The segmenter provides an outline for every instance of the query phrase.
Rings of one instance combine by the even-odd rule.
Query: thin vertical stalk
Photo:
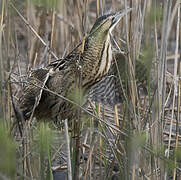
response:
[[[74,179],[77,180],[79,177],[80,157],[80,140],[81,118],[81,109],[79,108],[77,112],[77,122],[75,122],[75,139],[75,155],[74,153],[75,160],[74,173],[73,171],[74,177]],[[79,104],[81,104],[81,99],[82,99],[81,95],[82,85],[82,71],[81,67],[80,67],[78,75],[78,82],[77,86],[79,91]],[[84,53],[85,39],[86,39],[85,35],[86,21],[86,15],[82,21],[82,28],[84,36],[83,37],[81,49],[81,53],[79,57]],[[87,1],[85,1],[84,8],[84,14],[86,14]],[[78,7],[80,7],[80,1],[78,4]]]
[[[181,97],[181,82],[179,79],[178,92],[178,99],[177,110],[177,114],[176,129],[176,142],[175,152],[176,154],[178,149],[179,132],[179,128],[178,126],[180,117],[180,113]],[[173,179],[174,180],[176,180],[176,173],[177,161],[177,157],[175,153],[174,166]],[[179,75],[181,78],[181,69],[180,71],[181,64],[181,60],[179,63]],[[180,179],[179,176],[178,179]]]
[[[176,128],[176,142],[175,153],[174,164],[173,179],[174,180],[176,179],[176,171],[177,159],[176,155],[178,147],[178,138],[179,132],[178,125],[180,118],[180,100],[181,102],[180,97],[181,99],[180,94],[181,89],[180,88],[181,84],[180,80],[177,79],[178,75],[180,78],[181,77],[180,66],[180,61],[178,65],[178,58],[177,54],[178,56],[179,42],[179,38],[180,22],[180,5],[179,3],[178,8],[177,21],[176,38],[176,43],[175,56],[174,73],[174,78],[176,82],[174,84],[174,93],[177,93],[177,87],[178,89],[178,94],[177,101],[178,99],[177,106],[177,111]],[[170,142],[171,137],[171,132],[169,135],[169,144]],[[173,114],[174,108],[174,107],[173,107],[172,112]],[[173,120],[173,115],[172,118]],[[179,73],[178,71],[179,69]],[[177,76],[177,72],[178,74]],[[168,148],[170,148],[169,146]]]
[[[161,126],[160,126],[163,130],[164,116],[164,107],[165,89],[165,81],[166,63],[167,45],[167,35],[168,17],[168,11],[169,5],[168,0],[164,1],[163,17],[162,30],[162,34],[161,45],[159,61],[158,70],[158,98],[159,102],[158,107],[159,111],[158,118],[161,122]],[[161,169],[160,176],[161,179],[166,178],[166,172],[164,172],[164,177],[163,174],[164,169]],[[161,129],[161,135],[162,133],[162,131]],[[164,165],[163,166],[164,168]]]
[[[52,21],[51,34],[50,45],[50,49],[53,49],[53,42],[54,38],[55,24],[55,10],[53,7],[52,17]],[[49,56],[48,63],[50,63],[51,59],[51,53]]]
[[[100,4],[99,0],[96,1],[97,5],[96,3],[97,7],[97,18],[100,14]]]
[[[103,143],[102,136],[100,136],[99,139],[99,151],[101,155],[100,155],[99,159],[100,163],[100,168],[99,166],[100,170],[100,174],[101,180],[103,178],[102,175],[102,159],[103,159],[102,155]],[[99,102],[98,107],[98,117],[102,118],[101,117],[101,105]],[[101,131],[101,128],[98,127],[98,130]]]
[[[118,109],[116,104],[114,107],[115,114],[114,112],[115,116],[115,124],[119,127],[120,127],[118,113]]]
[[[162,125],[163,127],[164,117],[164,108],[165,90],[165,81],[166,63],[167,47],[168,33],[167,29],[168,25],[169,13],[169,8],[171,3],[170,0],[166,0],[165,2],[164,0],[164,6],[163,19],[162,32],[161,47],[160,51],[159,74],[159,79],[158,85],[159,89],[158,90],[159,94],[160,110],[160,118],[158,119],[161,119]]]
[[[5,102],[4,97],[5,99],[4,91],[2,85],[4,81],[4,67],[2,53],[2,40],[3,30],[5,26],[3,23],[4,19],[5,7],[5,0],[2,1],[2,6],[0,20],[0,72],[1,70],[0,79],[0,96],[2,107],[2,114],[4,118],[5,116],[5,112],[4,107],[5,109],[5,104],[4,104]],[[2,95],[1,93],[2,90]]]
[[[72,180],[72,172],[71,163],[70,148],[70,142],[68,132],[68,127],[67,118],[64,122],[65,126],[65,130],[66,140],[67,152],[68,156],[67,154],[67,159],[68,173],[68,180]]]
[[[167,157],[169,157],[170,151],[171,137],[173,124],[173,120],[175,109],[175,104],[177,92],[178,84],[177,74],[178,66],[178,55],[177,57],[178,51],[179,35],[179,29],[180,16],[180,12],[178,8],[178,17],[179,19],[176,20],[178,20],[177,23],[176,41],[175,55],[174,68],[174,91],[172,108],[171,119],[170,130],[169,135],[168,148],[168,152]]]

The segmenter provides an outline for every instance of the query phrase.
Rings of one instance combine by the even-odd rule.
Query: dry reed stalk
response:
[[[51,27],[52,25],[51,30],[51,34],[50,45],[50,49],[53,49],[54,33],[55,31],[55,9],[53,9],[52,16],[52,23]],[[52,62],[51,61],[51,55],[49,55],[48,63]]]
[[[178,149],[178,143],[179,135],[179,131],[178,127],[179,128],[178,126],[180,117],[180,113],[181,99],[181,81],[179,81],[178,84],[178,98],[177,111],[177,115],[176,130],[176,139],[175,152],[176,153]],[[176,180],[176,176],[177,164],[177,157],[175,153],[174,166],[173,179],[174,180]],[[179,77],[181,77],[181,69],[180,71],[181,65],[181,60],[179,63],[179,69],[178,67],[179,71]],[[178,18],[180,14],[178,12]],[[179,12],[180,8],[180,6],[178,10]],[[180,178],[179,174],[178,177],[179,178]]]
[[[177,101],[177,115],[176,132],[176,141],[175,154],[174,163],[173,176],[173,180],[177,179],[176,178],[176,171],[177,161],[177,157],[176,153],[178,149],[178,137],[179,133],[178,129],[179,129],[178,125],[180,118],[180,98],[181,100],[180,93],[180,80],[177,78],[181,77],[180,66],[180,62],[178,62],[177,53],[178,55],[179,42],[179,38],[180,22],[180,3],[178,6],[177,13],[178,11],[177,18],[177,22],[176,37],[176,41],[175,56],[176,54],[174,65],[174,95],[176,95]],[[173,114],[174,113],[174,108],[173,106],[172,112]],[[169,135],[169,142],[171,137]],[[172,113],[172,119],[173,121],[173,115]],[[168,148],[170,148],[169,146]]]
[[[55,59],[59,59],[58,58],[54,53],[55,52],[52,52],[50,48],[46,43],[40,36],[36,31],[29,23],[18,10],[14,5],[10,2],[11,7],[14,9],[23,21],[25,24],[32,32],[39,40],[45,47],[48,47],[48,51]]]
[[[166,79],[165,81],[166,65],[167,45],[168,36],[167,29],[169,20],[168,18],[170,1],[164,1],[163,17],[162,28],[162,35],[161,44],[159,61],[158,68],[158,98],[159,102],[158,117],[159,115],[158,120],[161,121],[161,125],[159,130],[161,134],[161,143],[162,141],[162,137],[164,121],[165,112],[164,109],[165,95]],[[161,171],[164,169],[165,165],[162,161],[161,164],[161,168],[160,177],[163,178],[167,176],[167,175],[166,171]]]
[[[111,150],[111,153],[115,154],[114,155],[114,157],[118,163],[118,164],[121,169],[121,162],[120,162],[118,157],[117,155],[117,151],[119,151],[116,146],[115,148],[114,146],[110,140],[109,139],[108,135],[107,134],[107,130],[109,133],[113,133],[113,129],[110,125],[106,127],[106,130],[104,126],[103,127],[103,122],[100,122],[99,120],[99,126],[100,124],[101,131],[103,134],[105,138],[108,143],[109,146]],[[90,104],[92,108],[94,113],[97,114],[97,113],[94,108],[91,102],[89,101]],[[95,136],[92,137],[95,138]],[[117,134],[119,134],[118,132]]]
[[[136,34],[138,34],[138,30],[137,25],[138,24],[140,24],[140,23],[134,16],[134,14],[136,14],[138,10],[136,7],[130,14],[130,18],[128,20],[128,16],[126,13],[125,18],[126,40],[127,49],[128,53],[127,55],[128,63],[128,78],[129,82],[128,85],[130,96],[130,101],[131,109],[130,113],[132,113],[133,119],[129,122],[131,128],[131,122],[136,129],[134,130],[130,130],[130,132],[133,136],[137,134],[136,133],[140,131],[140,118],[138,98],[137,89],[135,78],[135,61],[138,55],[139,54],[136,55],[135,51],[137,47],[135,46],[134,45],[136,41],[135,41],[137,37]],[[130,148],[130,153],[132,154],[132,158],[130,158],[130,161],[132,161],[131,169],[131,173],[130,178],[133,180],[135,179],[135,171],[137,166],[138,166],[137,161],[139,158],[138,156],[136,159],[135,154],[139,152],[135,149],[136,152],[133,152]],[[125,10],[128,6],[128,4],[127,0],[125,0],[124,2]],[[135,4],[137,8],[138,6],[139,8],[140,4],[139,2],[134,2],[134,6]],[[131,9],[133,4],[132,0],[129,1],[130,7]],[[132,29],[136,30],[133,33]],[[137,20],[137,24],[133,22],[136,22]],[[141,43],[141,40],[138,40],[138,42],[140,41]]]
[[[155,125],[151,128],[149,129],[150,135],[152,141],[150,141],[150,145],[152,148],[154,144],[161,144],[162,136],[162,124],[158,122],[160,122],[159,116],[160,118],[159,111],[156,107],[158,106],[157,101],[158,103],[158,96],[155,97],[154,98],[154,106],[153,104],[151,119]],[[154,65],[155,77],[152,77],[158,81],[159,77],[159,73],[158,69],[157,62],[159,58],[158,38],[158,28],[157,24],[158,22],[156,16],[154,18],[154,29],[155,53],[155,60]],[[158,180],[159,174],[158,176],[158,172],[154,173],[154,170],[158,168],[160,165],[160,161],[156,156],[152,157],[153,161],[153,166],[151,166],[151,178]],[[156,1],[154,1],[154,9],[156,10],[157,8]]]
[[[97,9],[97,17],[99,17],[100,13],[100,0],[96,0],[97,6],[96,5]]]
[[[100,136],[99,139],[99,146],[98,150],[99,148],[99,153],[102,154],[103,148],[103,143],[102,136]],[[100,171],[100,179],[102,176],[102,163],[103,157],[101,154],[99,158],[100,163],[99,167]],[[99,102],[98,106],[97,110],[98,108],[98,113],[97,113],[100,118],[101,116],[101,105]],[[100,132],[101,134],[101,128],[97,127]]]
[[[118,113],[118,109],[116,104],[114,107],[115,115],[115,119],[114,117],[115,121],[115,124],[119,127],[120,127]]]
[[[93,165],[92,161],[92,157],[95,146],[95,135],[91,135],[94,137],[92,137],[92,141],[90,145],[90,148],[87,161],[86,166],[84,177],[84,180],[86,180],[88,176],[88,172],[89,172],[89,176],[91,179],[92,173],[92,165]]]
[[[66,143],[67,147],[67,156],[68,154],[67,159],[68,173],[68,180],[72,180],[72,170],[71,166],[72,168],[71,160],[70,147],[70,143],[68,131],[68,125],[67,118],[64,122],[65,128],[66,141],[67,145]]]
[[[159,68],[158,70],[160,79],[157,81],[159,82],[158,84],[159,90],[158,88],[159,94],[159,100],[161,107],[160,117],[162,124],[164,121],[164,108],[165,90],[165,81],[166,63],[167,47],[168,33],[167,28],[169,24],[169,9],[171,2],[172,1],[165,1],[164,4],[163,20],[162,31],[162,37],[160,53],[160,57]]]
[[[0,69],[1,73],[0,78],[1,83],[0,86],[0,90],[2,91],[2,95],[0,92],[0,98],[2,101],[2,106],[1,104],[2,111],[1,109],[2,117],[4,118],[6,117],[5,110],[5,96],[2,84],[5,82],[4,71],[4,65],[2,53],[3,46],[2,45],[2,41],[3,33],[5,25],[4,23],[5,9],[5,0],[2,1],[1,11],[0,26]]]
[[[175,55],[176,55],[174,63],[174,90],[172,109],[171,117],[172,121],[171,119],[170,130],[169,136],[168,149],[168,155],[167,155],[169,159],[170,148],[171,142],[171,138],[173,123],[174,112],[175,110],[174,111],[175,107],[175,103],[177,96],[176,98],[178,86],[178,80],[177,75],[178,77],[177,73],[178,69],[178,57],[177,59],[178,50],[179,34],[179,21],[178,19],[177,24],[176,43]],[[172,15],[174,13],[173,11]],[[179,13],[178,15],[180,16]],[[171,24],[170,25],[171,27]]]

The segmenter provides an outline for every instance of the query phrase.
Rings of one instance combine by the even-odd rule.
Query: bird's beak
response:
[[[113,29],[123,16],[124,16],[131,11],[132,11],[133,8],[128,8],[124,10],[116,13],[114,15],[112,23],[112,29]]]

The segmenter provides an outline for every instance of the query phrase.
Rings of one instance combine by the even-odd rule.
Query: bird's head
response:
[[[131,11],[131,8],[129,8],[129,9],[121,11],[116,13],[112,13],[110,14],[104,15],[98,18],[94,24],[89,34],[89,38],[93,38],[95,41],[95,39],[100,40],[106,39],[107,35],[109,35],[114,28],[118,23],[123,16],[127,13]]]

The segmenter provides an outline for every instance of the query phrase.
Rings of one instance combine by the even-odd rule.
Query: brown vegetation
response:
[[[180,0],[145,0],[141,1],[131,0],[111,0],[55,0],[49,1],[41,0],[37,1],[33,0],[22,1],[14,0],[9,1],[1,0],[0,5],[1,12],[0,17],[0,114],[0,165],[0,179],[51,179],[58,174],[63,178],[67,174],[68,179],[176,179],[180,179],[180,144],[180,126],[181,74],[181,61],[180,57],[181,45],[181,27]],[[117,62],[114,63],[117,80],[119,84],[113,87],[112,91],[116,89],[122,92],[124,97],[124,101],[120,101],[116,104],[105,103],[105,94],[99,103],[95,98],[101,98],[101,95],[95,97],[96,88],[92,90],[85,106],[80,107],[80,93],[76,92],[72,99],[77,102],[75,106],[78,114],[77,119],[70,124],[66,122],[38,122],[32,116],[28,122],[17,123],[22,117],[15,112],[18,94],[26,82],[27,74],[32,69],[42,67],[58,58],[65,57],[87,34],[98,16],[110,10],[114,12],[133,6],[132,12],[124,17],[114,31],[112,39]],[[120,83],[123,76],[126,83],[123,93]],[[106,93],[106,85],[110,86],[109,81],[103,79],[104,87]],[[143,89],[138,82],[144,85]]]

